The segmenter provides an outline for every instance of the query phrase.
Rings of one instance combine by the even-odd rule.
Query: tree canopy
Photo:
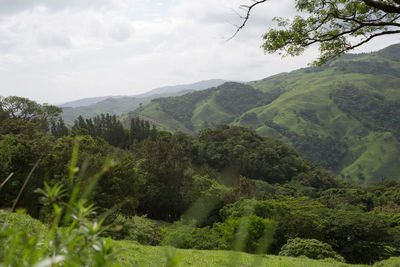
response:
[[[315,44],[319,46],[320,53],[319,57],[313,64],[320,65],[330,59],[335,58],[348,51],[365,44],[374,38],[385,35],[397,34],[400,33],[400,0],[295,0],[295,5],[298,15],[291,19],[276,17],[273,20],[278,23],[276,28],[271,28],[264,34],[262,47],[266,53],[273,53],[277,52],[282,55],[298,56],[304,52],[305,48]],[[245,11],[242,24],[238,28],[236,33],[240,31],[245,26],[251,15],[253,9],[257,6],[270,1],[266,0],[252,0],[250,4],[241,6]]]

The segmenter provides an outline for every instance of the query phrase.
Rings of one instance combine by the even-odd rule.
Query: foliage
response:
[[[141,168],[142,161],[135,158],[130,154],[119,150],[120,154],[118,158],[117,165],[103,176],[103,179],[100,180],[95,190],[96,193],[94,199],[99,207],[103,210],[106,211],[110,209],[116,209],[123,214],[129,216],[136,215],[140,200],[143,196],[140,189],[144,186],[146,179],[146,172]]]
[[[289,138],[296,150],[300,152],[303,157],[317,165],[333,171],[340,169],[341,165],[341,160],[346,154],[348,147],[346,143],[342,140],[338,140],[331,137],[322,138],[316,134],[308,135],[300,135],[292,131],[288,128],[275,123],[272,121],[266,121],[265,125],[275,130],[280,134]],[[318,111],[314,110],[315,111],[307,111],[305,114],[304,111],[300,111],[300,116],[307,121],[311,121],[319,125],[320,123],[315,114]],[[313,114],[311,119],[309,113]]]
[[[113,223],[115,226],[110,233],[114,238],[134,240],[144,245],[157,245],[162,241],[163,237],[164,230],[162,226],[157,224],[156,222],[149,219],[144,216],[137,216],[127,217],[121,214],[117,214],[113,220]]]
[[[79,182],[74,184],[71,188],[72,192],[67,205],[61,201],[65,191],[62,185],[57,184],[51,187],[46,184],[44,189],[38,191],[43,197],[43,205],[47,207],[51,206],[51,213],[48,218],[50,223],[46,227],[25,215],[15,215],[8,213],[2,224],[0,232],[0,262],[2,266],[83,266],[111,266],[114,259],[113,249],[110,239],[103,239],[99,237],[103,231],[102,223],[104,219],[93,219],[95,209],[93,204],[89,204],[86,198],[104,171],[102,171],[83,189]],[[71,177],[74,178],[76,157],[76,153],[73,153],[70,166],[71,172]],[[110,164],[105,164],[103,170],[113,166]],[[81,195],[77,197],[77,193],[82,189],[83,190]],[[58,228],[59,224],[63,224],[64,228]]]
[[[322,0],[313,1],[309,0],[296,0],[295,5],[298,14],[291,20],[279,17],[273,18],[278,27],[270,29],[263,37],[264,42],[263,47],[266,52],[273,53],[277,51],[286,55],[297,56],[303,53],[306,48],[315,44],[319,44],[320,57],[314,64],[321,64],[346,52],[368,42],[372,39],[382,35],[398,34],[400,25],[399,21],[400,6],[398,1],[389,1],[359,0],[355,1],[345,0],[336,0],[332,1]],[[238,31],[243,28],[250,16],[251,11],[254,7],[268,1],[266,0],[255,1],[249,6],[243,5],[247,12],[244,18],[243,24],[239,27]],[[358,41],[351,42],[352,38]]]
[[[183,193],[186,183],[191,183],[191,178],[186,171],[189,166],[189,158],[187,158],[181,145],[173,142],[168,142],[159,138],[155,140],[148,139],[144,141],[140,148],[140,153],[145,160],[142,165],[143,171],[147,174],[145,183],[141,190],[143,197],[139,208],[144,214],[148,214],[151,218],[172,221],[178,219],[187,208],[189,203],[185,203],[183,197]]]
[[[393,238],[390,233],[390,218],[378,214],[325,209],[317,209],[309,211],[296,211],[287,216],[282,217],[279,221],[276,229],[272,251],[276,251],[285,244],[287,240],[295,238],[316,239],[329,244],[336,251],[346,259],[346,261],[353,263],[364,263],[368,264],[388,258],[393,252],[388,244],[393,243]]]
[[[330,245],[315,239],[306,239],[296,238],[294,239],[289,239],[287,243],[281,248],[279,255],[284,256],[290,256],[294,257],[305,256],[312,259],[318,259],[333,258],[337,261],[344,262],[344,259],[334,251]]]
[[[181,221],[176,222],[167,229],[167,232],[161,244],[164,245],[175,246],[173,247],[188,249],[214,250],[229,249],[231,246],[228,240],[221,235],[221,230],[217,227],[212,227],[212,228],[208,226],[199,228],[194,225],[189,223],[187,224]]]
[[[299,157],[295,151],[290,147],[275,140],[261,137],[249,130],[244,128],[239,127],[219,126],[215,130],[207,129],[199,133],[199,156],[198,161],[209,165],[220,170],[227,168],[233,171],[252,179],[257,179],[273,183],[283,183],[292,179],[296,173],[307,172],[310,167],[303,161]]]
[[[8,119],[15,120],[19,119],[25,121],[31,122],[36,124],[43,130],[48,130],[49,122],[54,122],[58,118],[62,111],[61,108],[54,106],[45,104],[41,105],[29,99],[15,96],[11,96],[7,97],[0,97],[0,101],[1,121]]]
[[[304,159],[331,171],[346,180],[368,185],[386,179],[398,179],[400,168],[395,159],[399,157],[400,151],[397,130],[398,121],[397,106],[399,96],[397,88],[399,83],[399,65],[400,45],[393,45],[377,52],[353,55],[347,54],[337,61],[329,61],[324,66],[301,69],[288,73],[283,73],[244,85],[226,84],[221,94],[222,87],[214,88],[192,103],[183,96],[172,99],[162,99],[171,110],[176,106],[187,106],[191,113],[184,114],[185,109],[176,108],[172,113],[164,112],[157,101],[145,106],[135,113],[150,119],[158,128],[175,132],[182,131],[193,135],[209,127],[213,128],[221,124],[239,125],[253,128],[258,135],[272,137],[290,143]],[[246,93],[252,92],[246,86],[254,87],[253,94],[261,97],[259,102],[247,101],[243,113],[235,115],[216,102],[218,94],[232,100],[240,87]],[[229,107],[229,101],[220,101],[234,112],[235,106]],[[185,127],[178,118],[184,117],[189,126]],[[250,96],[242,96],[248,99],[254,99]]]
[[[158,103],[163,111],[167,114],[179,121],[183,123],[188,129],[192,130],[193,128],[190,121],[194,110],[194,104],[199,100],[212,94],[212,92],[216,90],[215,88],[211,88],[211,89],[189,93],[184,95],[180,97],[173,97],[161,98],[153,99],[151,102]]]
[[[31,132],[25,132],[21,134],[9,134],[0,136],[0,173],[1,177],[6,177],[11,173],[15,173],[7,184],[5,184],[0,195],[0,208],[10,207],[14,199],[35,162],[46,155],[49,151],[51,147],[51,142],[42,132],[35,130]],[[20,201],[21,206],[27,209],[32,214],[38,215],[38,201],[37,196],[34,192],[36,188],[42,186],[44,175],[44,169],[39,167],[30,180],[29,186],[26,190]]]
[[[101,137],[88,135],[88,129],[79,127],[65,136],[57,137],[41,130],[39,125],[19,119],[9,119],[9,126],[0,137],[0,171],[3,178],[14,172],[12,179],[4,186],[0,196],[2,208],[9,208],[36,159],[41,158],[40,164],[32,176],[18,205],[34,217],[50,223],[49,229],[55,225],[66,226],[59,231],[57,236],[68,242],[69,238],[77,238],[77,247],[103,236],[111,236],[117,239],[127,239],[151,245],[166,244],[182,248],[213,249],[228,249],[258,253],[278,253],[288,240],[293,238],[316,239],[328,244],[348,261],[358,263],[371,263],[400,254],[400,220],[397,213],[400,209],[399,182],[387,181],[365,188],[337,180],[330,173],[303,160],[294,149],[281,141],[263,137],[248,129],[236,126],[220,126],[215,129],[206,129],[196,136],[189,136],[183,133],[174,134],[151,129],[150,124],[137,119],[132,120],[135,136],[132,142],[132,130],[124,129],[129,146],[115,147]],[[93,223],[104,221],[93,212],[110,213],[115,211],[119,214],[106,221],[114,225],[105,232]],[[105,132],[119,131],[120,123],[111,123]],[[60,222],[54,222],[54,210],[60,210]],[[86,248],[79,252],[89,260],[91,252]],[[96,236],[79,238],[85,231],[92,233]],[[41,236],[37,236],[32,246],[37,246]],[[177,254],[169,253],[171,263]],[[118,165],[111,164],[104,166],[104,162],[114,162]],[[56,237],[46,231],[44,236]],[[93,201],[97,203],[98,208],[94,211]],[[57,240],[57,246],[67,244]],[[45,183],[43,190],[35,190]],[[86,120],[81,126],[89,126]],[[74,225],[69,231],[71,220]],[[101,169],[102,179],[97,171]]]
[[[290,207],[283,202],[277,201],[268,200],[262,201],[257,201],[253,199],[243,199],[243,198],[238,201],[234,203],[226,205],[220,210],[221,216],[224,221],[231,217],[234,218],[242,218],[240,217],[255,215],[261,218],[278,218],[284,215],[289,213]]]
[[[95,117],[84,120],[82,116],[79,116],[74,122],[74,126],[71,128],[78,134],[87,134],[93,137],[101,137],[111,145],[122,148],[129,148],[133,143],[142,141],[148,138],[156,139],[158,133],[154,126],[151,128],[149,121],[142,120],[138,117],[130,119],[130,126],[129,130],[125,129],[122,123],[117,119],[116,115],[100,114]]]
[[[400,103],[386,99],[384,95],[377,93],[371,93],[363,91],[351,84],[341,84],[336,86],[335,90],[332,92],[331,97],[337,106],[342,110],[352,116],[355,117],[367,128],[378,131],[386,132],[386,131],[394,133],[398,138],[400,135]]]
[[[248,85],[233,82],[229,82],[222,85],[218,87],[218,92],[215,97],[215,100],[218,105],[225,109],[231,114],[237,115],[242,114],[250,109],[255,107],[261,104],[264,98],[264,94],[261,92]]]
[[[73,130],[86,129],[88,134],[94,137],[101,137],[105,140],[112,145],[122,147],[128,146],[127,141],[128,137],[126,132],[121,122],[118,121],[115,115],[112,116],[108,114],[102,114],[97,116],[92,119],[88,119],[84,120],[80,115],[74,123]]]

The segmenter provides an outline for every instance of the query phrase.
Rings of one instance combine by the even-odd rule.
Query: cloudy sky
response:
[[[274,16],[293,16],[292,0],[274,0],[255,10],[247,27],[232,40],[226,41],[236,30],[235,26],[241,22],[234,10],[239,11],[238,7],[250,0],[0,0],[0,96],[17,95],[31,98],[39,102],[56,103],[87,97],[110,95],[134,95],[160,86],[190,83],[213,78],[242,81],[261,79],[274,74],[307,66],[316,56],[316,50],[310,49],[301,57],[283,59],[277,55],[265,55],[260,47],[262,34],[267,30]],[[380,49],[394,43],[400,42],[400,37],[394,36],[374,41],[356,52],[363,52]]]

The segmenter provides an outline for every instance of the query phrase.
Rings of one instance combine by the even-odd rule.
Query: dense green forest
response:
[[[193,135],[208,127],[212,128],[222,124],[241,126],[253,129],[259,135],[273,137],[289,143],[306,159],[333,172],[339,177],[363,184],[372,184],[385,179],[399,179],[400,168],[398,162],[400,155],[399,130],[399,106],[400,62],[398,58],[400,54],[400,45],[394,45],[377,52],[354,55],[349,54],[336,61],[330,61],[320,67],[311,67],[277,75],[261,80],[245,84],[237,83],[226,83],[218,87],[177,97],[155,99],[123,117],[127,127],[131,118],[139,116],[151,121],[160,129],[176,132],[181,131]]]
[[[223,125],[202,130],[196,135],[188,135],[181,132],[173,133],[157,130],[150,122],[135,118],[131,118],[128,129],[113,115],[100,115],[90,119],[78,118],[71,129],[67,128],[60,116],[61,109],[52,106],[40,105],[28,99],[17,97],[7,97],[0,100],[0,177],[6,178],[11,172],[15,174],[0,190],[0,209],[10,208],[24,183],[30,177],[17,206],[44,223],[51,223],[53,210],[58,210],[59,222],[68,220],[68,213],[76,211],[71,206],[71,200],[83,195],[88,200],[78,205],[80,212],[75,215],[77,225],[91,225],[87,231],[98,233],[95,226],[78,220],[95,202],[98,214],[109,214],[103,223],[110,225],[100,236],[114,239],[133,240],[145,245],[168,245],[184,249],[234,250],[256,253],[278,254],[284,256],[305,256],[316,259],[333,258],[338,261],[370,264],[400,254],[400,183],[389,180],[363,187],[345,180],[339,180],[331,173],[303,159],[291,146],[273,138],[263,137],[244,127]],[[0,237],[0,261],[6,261],[7,249],[3,246],[12,235],[6,231]],[[236,108],[243,110],[248,108],[244,104]],[[256,99],[249,98],[247,103],[254,103]],[[36,162],[38,167],[29,175]],[[108,243],[101,243],[104,250]]]

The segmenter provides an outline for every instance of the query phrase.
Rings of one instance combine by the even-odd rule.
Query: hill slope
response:
[[[125,120],[138,115],[151,120],[161,129],[194,133],[201,129],[222,124],[233,124],[253,128],[258,134],[275,137],[291,143],[306,159],[331,170],[344,178],[354,179],[361,183],[370,183],[387,178],[400,178],[400,143],[400,45],[395,45],[374,53],[345,56],[341,59],[323,66],[303,69],[289,73],[285,73],[247,84],[227,83],[221,86],[203,91],[190,93],[182,96],[156,99],[125,116]]]
[[[190,84],[172,86],[167,86],[154,89],[146,93],[132,96],[110,96],[87,98],[69,102],[59,105],[63,108],[63,112],[62,116],[66,123],[71,124],[80,114],[85,118],[93,117],[102,113],[108,113],[114,115],[121,115],[137,108],[143,104],[149,103],[152,99],[161,97],[176,96],[182,95],[189,92],[194,91],[202,90],[223,84],[226,81],[218,79],[212,79]]]

